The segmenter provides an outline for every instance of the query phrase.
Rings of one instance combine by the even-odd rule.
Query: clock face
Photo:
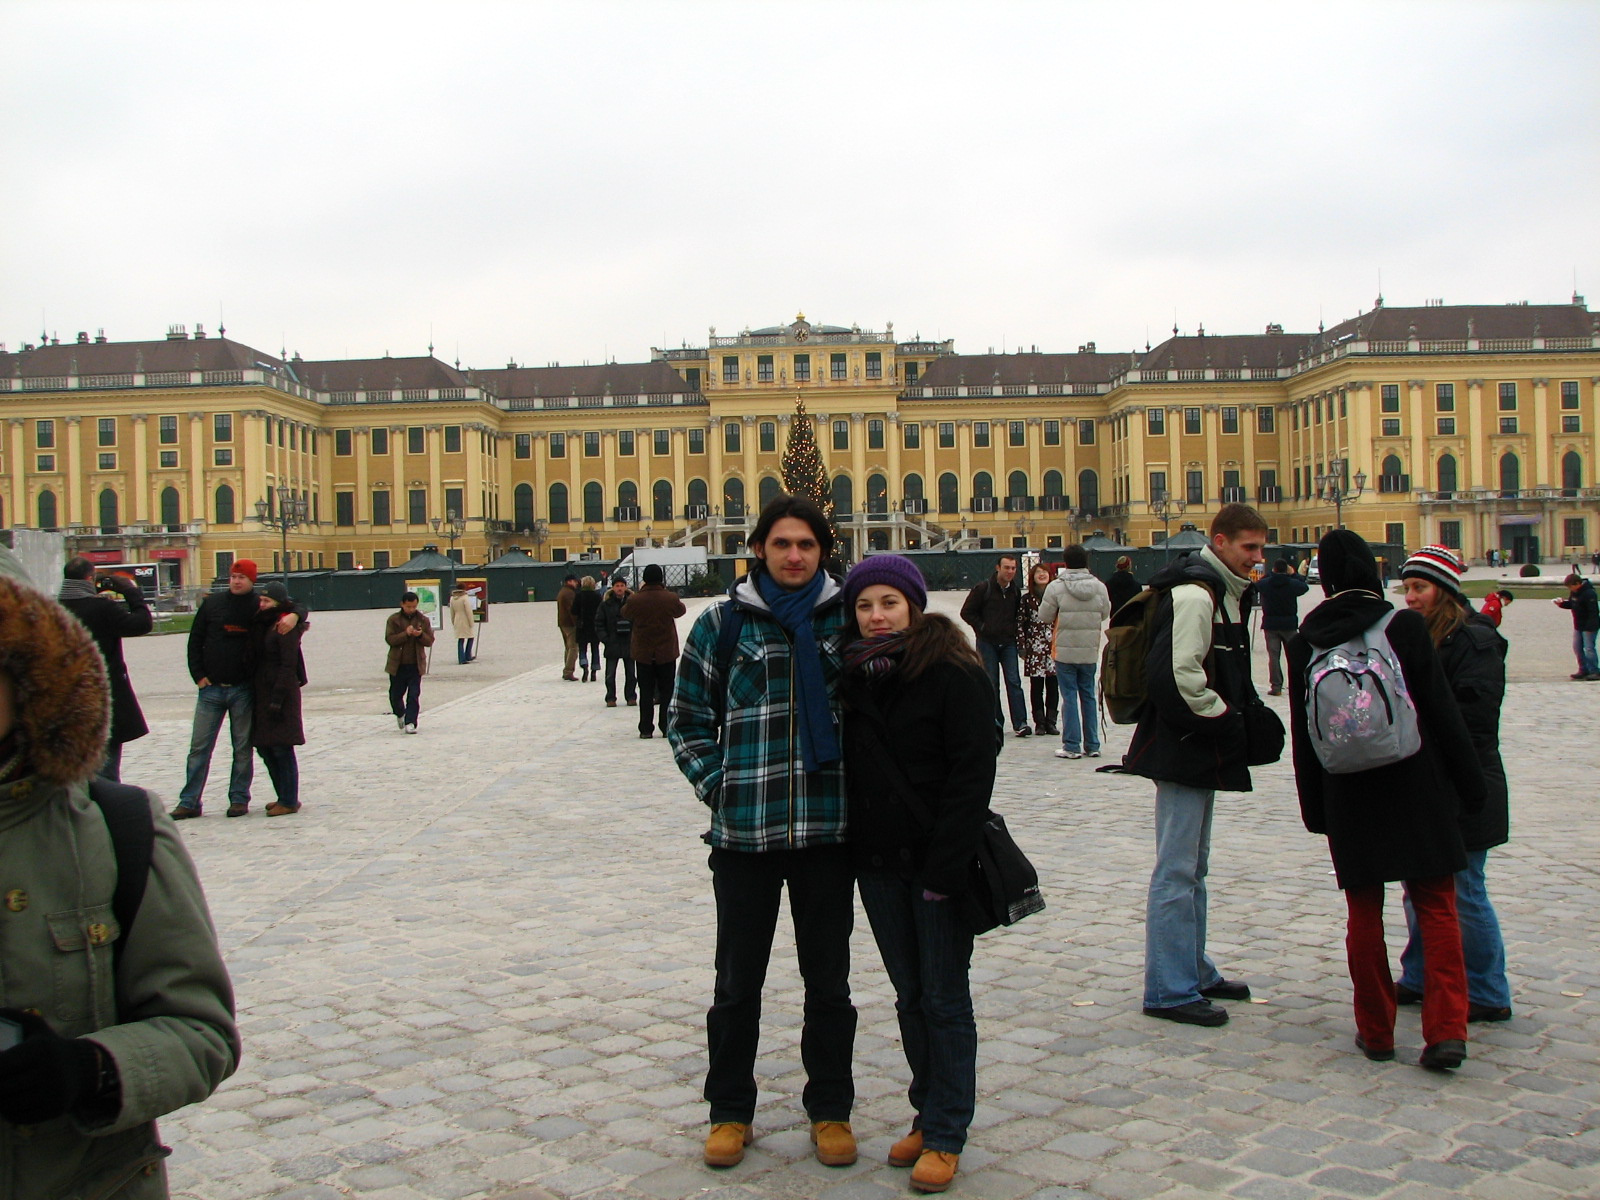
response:
[[[795,340],[804,342],[808,336],[808,329],[802,325],[795,332]]]

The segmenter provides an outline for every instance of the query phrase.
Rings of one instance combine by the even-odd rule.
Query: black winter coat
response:
[[[1308,591],[1310,585],[1306,579],[1291,572],[1269,572],[1254,585],[1257,598],[1262,614],[1262,629],[1280,632],[1291,632],[1299,627],[1298,599]]]
[[[613,656],[628,657],[630,653],[632,622],[622,615],[623,606],[634,594],[629,590],[620,600],[613,591],[608,591],[594,616],[594,633],[597,639],[603,643],[608,654]]]
[[[1487,850],[1509,841],[1509,803],[1507,779],[1499,748],[1499,725],[1505,685],[1506,640],[1487,616],[1472,612],[1463,626],[1444,640],[1437,650],[1444,673],[1462,715],[1485,777],[1487,796],[1482,810],[1474,814],[1462,814],[1461,829],[1466,851]]]
[[[601,593],[596,588],[585,588],[579,590],[573,604],[573,612],[576,623],[576,637],[579,642],[591,642],[599,639],[599,635],[596,630],[596,617],[600,609],[602,601]]]
[[[152,615],[140,591],[133,586],[123,593],[127,604],[103,595],[62,599],[61,603],[90,631],[105,661],[111,696],[111,720],[107,742],[115,744],[130,742],[146,735],[149,731],[126,668],[121,642],[123,638],[148,634],[154,625]]]
[[[961,619],[973,629],[977,637],[994,645],[1014,645],[1017,641],[1019,609],[1022,591],[1020,579],[1014,577],[1009,587],[1003,587],[995,576],[971,589],[960,611]]]
[[[217,685],[246,685],[252,681],[255,641],[252,635],[259,609],[259,599],[254,591],[238,597],[229,591],[209,593],[201,603],[195,614],[188,641],[188,664],[192,679],[197,683],[204,678]]]
[[[868,683],[858,673],[847,673],[843,682],[844,734],[849,840],[859,870],[895,872],[936,893],[952,897],[964,894],[994,786],[996,751],[992,685],[978,667],[941,661],[913,681],[904,681],[897,671],[877,683]],[[905,804],[881,755],[886,751],[935,822],[930,835]],[[866,733],[869,727],[877,732],[877,746]]]
[[[1113,613],[1124,604],[1138,594],[1143,589],[1131,571],[1119,570],[1113,572],[1105,582],[1111,607]]]
[[[1304,824],[1309,831],[1326,835],[1340,888],[1349,889],[1398,880],[1435,878],[1453,874],[1467,865],[1460,824],[1461,813],[1478,813],[1485,798],[1485,776],[1422,617],[1407,609],[1397,612],[1386,629],[1419,719],[1423,747],[1416,755],[1390,766],[1344,775],[1331,775],[1323,769],[1309,738],[1306,708],[1307,667],[1315,649],[1337,644],[1371,627],[1393,606],[1370,592],[1347,591],[1328,599],[1311,612],[1286,649],[1295,776]]]
[[[1566,599],[1556,601],[1557,606],[1570,610],[1573,618],[1573,626],[1576,631],[1600,631],[1600,600],[1592,583],[1585,579],[1579,588]]]
[[[257,747],[294,746],[305,744],[300,691],[307,681],[301,645],[306,626],[303,619],[287,635],[276,632],[275,625],[282,613],[275,609],[260,612],[255,627],[256,648],[252,693],[252,716],[251,745]]]

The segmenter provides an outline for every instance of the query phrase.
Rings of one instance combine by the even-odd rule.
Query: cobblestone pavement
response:
[[[418,737],[397,735],[382,695],[380,613],[318,614],[309,633],[311,743],[302,754],[305,812],[268,820],[265,772],[248,819],[224,820],[214,792],[206,818],[181,826],[203,874],[237,988],[246,1059],[213,1099],[166,1119],[175,1193],[196,1199],[364,1197],[380,1200],[555,1196],[655,1200],[791,1197],[864,1200],[906,1193],[906,1175],[882,1161],[909,1118],[891,997],[863,918],[855,931],[859,1164],[827,1169],[811,1159],[799,1096],[799,985],[792,948],[780,937],[769,980],[756,1141],[743,1165],[719,1172],[701,1166],[703,1014],[711,993],[712,908],[699,810],[662,741],[637,738],[634,708],[604,708],[600,685],[561,682],[550,605],[500,606],[481,662],[462,669],[442,641]],[[1260,1200],[1332,1197],[1531,1199],[1600,1195],[1599,837],[1593,807],[1600,686],[1551,681],[1514,684],[1504,721],[1516,840],[1491,855],[1490,878],[1506,933],[1517,1005],[1513,1022],[1473,1026],[1469,1061],[1451,1076],[1421,1070],[1416,1009],[1401,1009],[1396,1063],[1371,1064],[1356,1051],[1342,952],[1343,909],[1322,841],[1302,831],[1286,764],[1260,771],[1255,793],[1220,797],[1213,850],[1210,949],[1229,975],[1249,979],[1258,998],[1215,1031],[1155,1022],[1139,1014],[1143,892],[1152,857],[1149,783],[1093,774],[1091,761],[1060,762],[1046,737],[1007,744],[995,804],[1042,870],[1047,911],[979,941],[972,975],[980,1029],[979,1108],[955,1191],[983,1200],[1232,1196]],[[153,735],[128,747],[124,777],[175,795],[189,730],[181,638],[150,638],[128,644],[131,671],[152,715]],[[1565,614],[1532,602],[1512,608],[1514,655],[1559,664],[1571,632]]]

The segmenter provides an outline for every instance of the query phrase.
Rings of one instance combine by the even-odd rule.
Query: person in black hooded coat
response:
[[[1416,912],[1426,955],[1422,1065],[1439,1068],[1457,1067],[1465,1056],[1467,996],[1453,877],[1466,863],[1459,817],[1482,809],[1486,794],[1484,773],[1422,617],[1404,608],[1394,614],[1386,633],[1418,717],[1422,748],[1402,762],[1349,774],[1329,774],[1317,756],[1308,730],[1307,671],[1313,655],[1368,630],[1394,608],[1384,597],[1372,551],[1357,534],[1341,529],[1326,534],[1319,545],[1320,580],[1327,599],[1309,614],[1287,649],[1294,768],[1303,820],[1309,831],[1327,836],[1339,886],[1345,892],[1349,913],[1346,942],[1360,1048],[1373,1060],[1393,1059],[1396,998],[1383,929],[1384,884],[1401,880]]]

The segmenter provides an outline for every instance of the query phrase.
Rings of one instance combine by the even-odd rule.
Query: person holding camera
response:
[[[96,774],[119,783],[123,745],[149,733],[125,664],[121,642],[125,638],[143,636],[153,629],[153,617],[138,585],[125,574],[107,573],[96,578],[94,563],[79,555],[67,562],[58,601],[87,627],[105,661],[111,696],[111,720],[105,756]]]

